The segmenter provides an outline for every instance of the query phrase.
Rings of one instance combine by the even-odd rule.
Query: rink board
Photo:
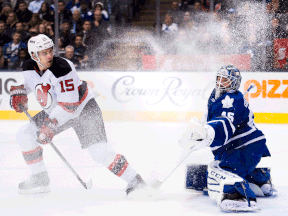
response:
[[[201,117],[206,107],[208,98],[215,85],[215,73],[199,72],[192,73],[182,72],[79,72],[80,79],[87,81],[89,85],[94,91],[96,100],[102,111],[105,121],[146,121],[169,122],[187,122],[193,116]],[[257,86],[249,92],[246,97],[255,116],[255,122],[260,123],[275,123],[288,124],[288,80],[287,73],[252,73],[244,72],[240,89],[244,93],[250,84],[253,83]],[[5,73],[0,73],[0,120],[27,120],[24,114],[19,114],[12,110],[9,105],[9,90],[12,85],[19,85],[22,81],[22,77],[21,73]],[[34,115],[42,109],[34,95],[29,95],[29,111],[31,115]]]

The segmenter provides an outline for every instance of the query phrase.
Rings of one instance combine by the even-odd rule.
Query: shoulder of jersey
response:
[[[23,71],[32,70],[36,70],[34,69],[37,65],[37,64],[34,60],[30,59],[26,61],[25,61],[23,65]]]
[[[53,74],[56,78],[58,78],[66,75],[72,71],[72,68],[68,61],[69,60],[67,60],[63,58],[58,57],[54,57],[53,62],[53,64],[49,69]]]
[[[234,99],[233,104],[236,105],[240,105],[244,103],[244,98],[243,94],[239,91],[238,91],[234,93],[230,93],[226,94],[232,99],[232,98]]]

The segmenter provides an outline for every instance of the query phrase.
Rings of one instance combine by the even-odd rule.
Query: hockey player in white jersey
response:
[[[186,132],[179,141],[181,147],[190,150],[197,150],[209,146],[214,156],[214,161],[208,165],[207,174],[207,184],[209,197],[217,202],[218,206],[224,211],[253,211],[258,210],[256,196],[271,196],[273,192],[273,187],[271,183],[270,173],[263,169],[256,168],[262,157],[269,157],[270,153],[266,145],[265,135],[255,126],[253,113],[250,109],[249,104],[239,89],[242,77],[239,70],[231,64],[223,67],[216,73],[216,85],[208,101],[208,111],[204,117],[202,122],[195,118],[191,119]],[[191,184],[198,184],[199,182],[191,182]]]
[[[85,81],[81,81],[78,76],[72,62],[64,58],[54,57],[54,45],[52,40],[43,34],[39,34],[28,41],[28,49],[31,59],[24,64],[23,71],[24,81],[23,85],[17,86],[12,86],[10,90],[11,101],[11,106],[18,112],[22,112],[19,106],[21,104],[28,110],[28,101],[27,94],[33,93],[44,110],[34,116],[33,119],[36,123],[36,127],[33,123],[29,123],[20,128],[16,136],[17,141],[21,147],[24,159],[32,173],[31,178],[19,184],[19,193],[37,193],[50,192],[49,184],[50,180],[43,158],[43,150],[40,144],[46,144],[53,139],[55,135],[71,127],[75,130],[83,149],[87,149],[95,161],[104,165],[114,174],[126,181],[128,185],[126,189],[127,194],[136,189],[146,186],[146,184],[141,177],[132,167],[123,155],[119,154],[108,148],[106,135],[101,111],[94,98],[94,94]]]

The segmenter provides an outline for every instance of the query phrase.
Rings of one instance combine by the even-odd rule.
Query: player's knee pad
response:
[[[245,177],[249,183],[250,188],[252,189],[256,196],[262,197],[267,196],[269,196],[273,195],[273,191],[275,191],[272,181],[270,173],[270,168],[256,168],[253,172]]]
[[[209,196],[212,200],[216,201],[219,206],[220,204],[227,195],[231,195],[235,194],[246,199],[249,204],[250,200],[256,200],[256,197],[252,190],[250,189],[248,184],[244,179],[237,175],[233,173],[224,170],[219,167],[219,165],[220,161],[212,161],[208,166],[208,173],[207,180],[208,192]]]
[[[108,144],[105,142],[101,143],[96,143],[92,145],[91,145],[87,148],[93,159],[95,161],[98,163],[100,163],[107,167],[114,159],[116,154],[115,153],[113,150],[109,149]]]
[[[23,151],[30,151],[38,147],[39,147],[39,143],[37,143],[37,134],[36,136],[37,129],[34,124],[30,123],[28,124],[26,124],[19,129],[16,134],[16,139],[22,150]]]

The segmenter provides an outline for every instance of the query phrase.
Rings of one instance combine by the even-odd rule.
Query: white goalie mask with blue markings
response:
[[[219,71],[216,74],[215,97],[216,99],[220,97],[222,95],[227,92],[233,91],[237,91],[239,89],[241,82],[242,77],[241,76],[240,72],[235,66],[231,65],[228,65],[221,67]]]

